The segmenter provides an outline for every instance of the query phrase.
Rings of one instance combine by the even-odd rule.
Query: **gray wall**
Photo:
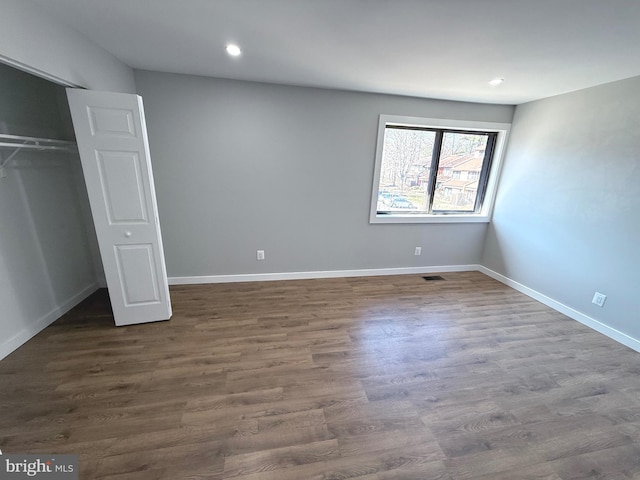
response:
[[[378,120],[380,113],[415,116],[506,122],[511,122],[513,106],[485,105],[252,83],[136,70],[136,85],[144,100],[159,209],[169,277],[278,272],[294,272],[476,264],[480,261],[487,224],[370,225],[368,221]],[[256,249],[266,249],[266,261],[256,262]],[[422,257],[413,256],[414,246],[423,246]]]
[[[65,89],[45,80],[0,63],[0,133],[7,134],[40,137],[71,141],[75,140]]]
[[[508,149],[498,190],[493,220],[488,232],[482,264],[487,267],[630,336],[640,340],[640,139],[640,76],[519,106],[516,110]],[[603,309],[590,304],[595,290],[609,296]]]
[[[0,179],[0,302],[2,312],[0,318],[0,359],[58,317],[67,309],[97,288],[96,277],[91,250],[86,230],[86,217],[80,202],[87,201],[79,190],[82,178],[78,158],[68,154],[32,153],[20,153],[19,167],[10,169],[7,178]]]
[[[34,70],[71,84],[96,90],[135,93],[135,84],[132,70],[108,52],[39,8],[33,5],[27,0],[0,0],[0,61],[14,65],[29,67],[30,71]]]

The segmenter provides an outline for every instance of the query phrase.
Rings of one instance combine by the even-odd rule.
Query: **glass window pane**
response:
[[[432,212],[445,211],[451,211],[470,212],[474,211],[478,189],[479,181],[484,161],[488,138],[487,134],[476,134],[444,132],[443,141],[436,178],[436,185],[432,207]]]
[[[431,162],[436,133],[432,131],[386,127],[385,132],[378,195],[377,210],[382,211],[402,213],[425,213],[428,208],[428,187]]]

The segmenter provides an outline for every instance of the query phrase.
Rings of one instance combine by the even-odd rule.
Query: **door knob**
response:
[[[130,231],[126,231],[124,234],[124,235],[126,238],[130,238],[132,237],[132,233]]]

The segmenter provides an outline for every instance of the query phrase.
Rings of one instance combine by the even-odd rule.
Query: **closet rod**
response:
[[[17,135],[5,134],[0,133],[0,140],[8,140],[24,142],[30,142],[34,143],[38,142],[59,145],[69,145],[67,146],[75,145],[75,142],[63,140],[52,139],[40,137],[24,136]],[[9,146],[22,146],[25,144],[13,144],[9,143]]]
[[[9,134],[0,134],[0,140],[10,140],[8,141],[0,141],[0,148],[10,148],[14,150],[7,158],[0,157],[0,178],[6,178],[5,166],[22,150],[27,149],[41,151],[71,151],[77,148],[75,143],[69,141],[37,137],[13,135]]]
[[[46,150],[69,151],[71,147],[76,145],[70,142],[68,146],[56,145],[45,145],[25,144],[21,144],[5,142],[0,142],[0,147],[13,148],[20,150],[23,149]]]

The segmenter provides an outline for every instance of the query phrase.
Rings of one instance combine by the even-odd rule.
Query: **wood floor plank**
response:
[[[105,290],[95,294],[0,362],[0,448],[7,453],[79,453],[81,478],[108,480],[212,479],[257,480],[397,480],[499,480],[640,479],[640,355],[478,272],[443,273],[444,281],[426,282],[418,275],[177,286],[171,287],[174,315],[171,321],[115,328]]]
[[[301,465],[319,462],[338,457],[340,453],[338,443],[336,439],[315,442],[271,449],[264,449],[256,452],[234,455],[226,458],[224,466],[224,477],[231,477],[271,471],[292,466]]]

